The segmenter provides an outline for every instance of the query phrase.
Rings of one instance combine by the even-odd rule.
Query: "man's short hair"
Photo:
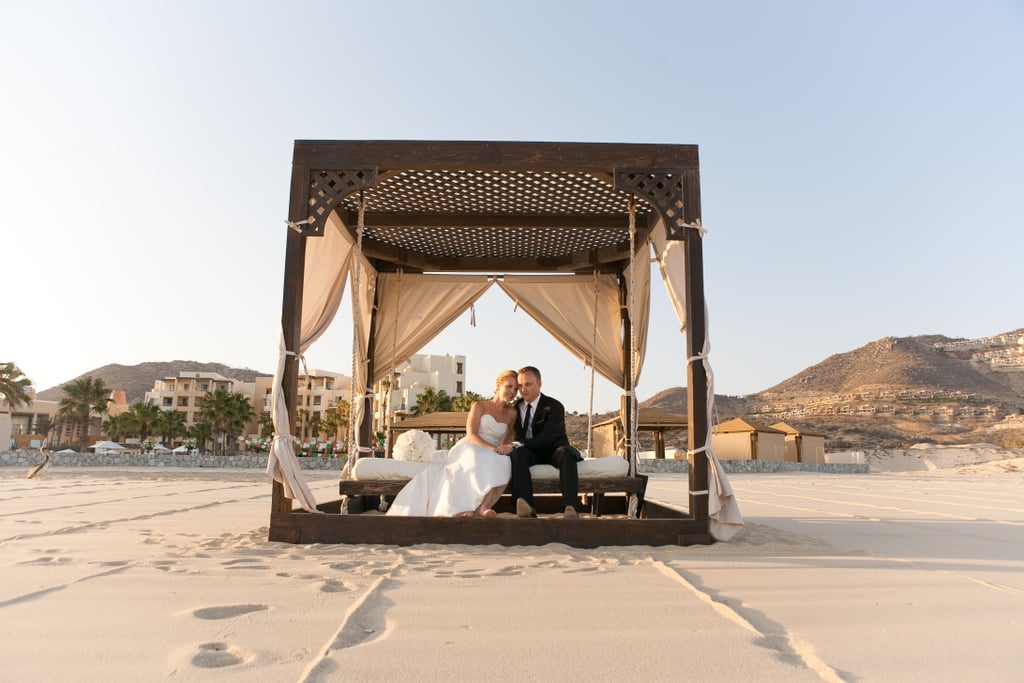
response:
[[[541,380],[541,374],[538,368],[531,366],[524,366],[518,370],[518,373],[521,374],[529,373],[534,375],[538,380]]]

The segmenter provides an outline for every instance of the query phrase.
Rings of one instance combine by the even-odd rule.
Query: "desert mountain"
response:
[[[919,336],[898,338],[887,337],[846,353],[834,355],[775,386],[758,393],[757,398],[767,400],[865,392],[878,388],[901,391],[918,390],[933,390],[977,395],[986,399],[1013,402],[1021,398],[1010,382],[1010,373],[992,371],[991,365],[946,349],[958,341],[942,336]],[[1024,330],[1008,334],[1019,337]]]

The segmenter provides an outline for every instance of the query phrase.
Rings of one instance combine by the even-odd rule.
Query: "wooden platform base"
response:
[[[680,510],[647,499],[637,520],[611,511],[625,507],[625,497],[605,496],[606,513],[603,517],[584,516],[577,519],[566,519],[559,515],[545,515],[544,510],[550,507],[538,497],[539,518],[522,519],[508,515],[489,518],[390,517],[375,510],[358,514],[341,514],[341,500],[318,505],[323,514],[314,514],[303,511],[275,512],[271,515],[269,540],[298,544],[321,543],[374,544],[405,546],[429,543],[481,545],[528,546],[560,543],[579,548],[633,545],[655,546],[711,544],[708,520],[693,520]],[[508,501],[504,501],[495,507],[500,511]]]

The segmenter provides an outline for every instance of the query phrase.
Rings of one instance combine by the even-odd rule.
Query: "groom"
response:
[[[519,391],[522,399],[517,403],[518,417],[515,426],[516,442],[510,455],[511,461],[512,496],[516,503],[516,509],[518,517],[536,517],[530,466],[537,464],[551,464],[560,471],[560,484],[565,517],[579,517],[575,508],[578,492],[578,477],[577,462],[582,459],[577,450],[570,445],[566,434],[564,406],[554,398],[541,394],[541,373],[535,366],[525,366],[518,371]]]

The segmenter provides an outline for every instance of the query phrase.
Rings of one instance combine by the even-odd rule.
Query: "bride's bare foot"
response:
[[[498,516],[495,510],[491,508],[487,508],[481,512],[481,516],[485,518],[492,518]]]

